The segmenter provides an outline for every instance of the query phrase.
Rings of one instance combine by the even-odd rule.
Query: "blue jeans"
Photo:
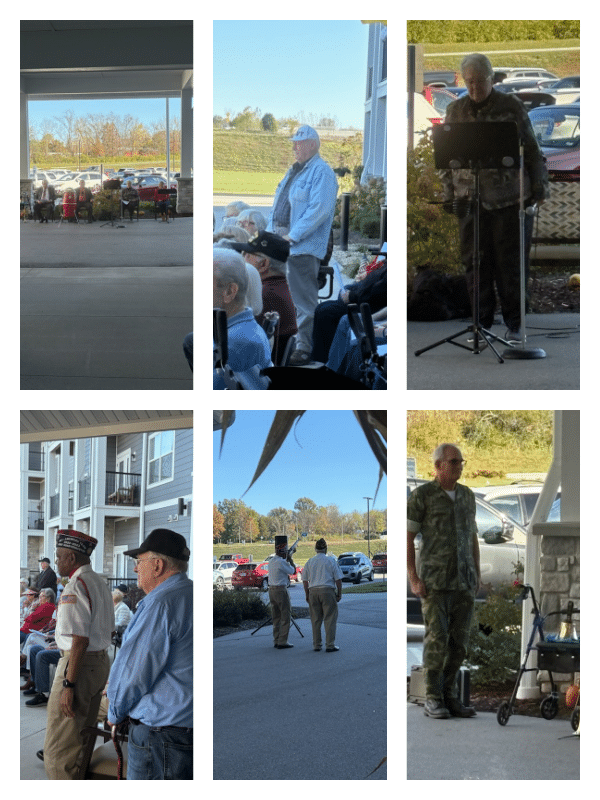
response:
[[[130,723],[129,732],[127,772],[127,780],[193,780],[193,729],[171,728],[154,729],[141,723],[136,725]]]

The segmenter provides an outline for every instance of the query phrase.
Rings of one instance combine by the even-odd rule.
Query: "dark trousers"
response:
[[[485,328],[489,328],[493,324],[496,301],[494,289],[494,283],[499,295],[504,322],[511,331],[520,330],[520,249],[519,208],[517,204],[501,209],[489,211],[482,208],[480,212],[479,236],[480,244],[479,291],[480,323]],[[466,272],[468,290],[472,306],[474,277],[473,268],[473,244],[474,222],[473,213],[459,220],[459,229],[461,256]],[[525,271],[526,285],[529,272],[529,255],[533,226],[533,217],[526,216],[525,223],[526,242],[525,251]]]
[[[425,633],[423,651],[423,664],[425,669],[426,693],[428,698],[442,700],[446,697],[457,697],[456,681],[458,673],[467,653],[470,627],[474,604],[474,591],[438,591],[428,590],[426,597],[421,599],[422,612],[425,625]]]
[[[53,201],[34,201],[34,219],[44,219],[42,212],[44,208],[48,207],[51,214],[53,203]]]
[[[78,201],[76,207],[76,214],[79,215],[82,208],[87,211],[88,218],[88,222],[91,223],[92,221],[92,203],[89,201]]]
[[[339,299],[321,302],[315,309],[313,328],[313,343],[311,356],[312,360],[327,363],[331,345],[335,336],[339,321],[347,314],[348,305]]]

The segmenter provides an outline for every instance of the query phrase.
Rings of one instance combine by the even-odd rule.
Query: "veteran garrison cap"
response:
[[[88,556],[92,553],[98,543],[97,539],[74,529],[63,529],[57,531],[56,547],[60,547],[73,550]]]

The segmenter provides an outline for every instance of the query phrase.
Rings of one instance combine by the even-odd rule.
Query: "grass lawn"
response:
[[[213,170],[213,193],[218,193],[238,195],[273,195],[278,184],[283,177],[283,173],[268,173]]]

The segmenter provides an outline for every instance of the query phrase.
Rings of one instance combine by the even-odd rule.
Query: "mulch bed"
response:
[[[479,712],[491,712],[496,713],[498,708],[503,701],[510,701],[515,683],[511,681],[504,684],[485,687],[471,687],[470,704]],[[514,706],[514,715],[541,717],[540,705],[544,696],[536,700],[516,700]],[[573,710],[566,707],[564,697],[559,700],[559,706],[556,719],[562,719],[569,720]]]
[[[241,622],[231,626],[213,627],[213,638],[215,638],[233,633],[255,629],[261,624],[262,620],[242,620]],[[292,607],[292,611],[294,618],[299,619],[307,618],[310,616],[308,608]]]
[[[580,291],[568,288],[567,283],[570,276],[579,271],[579,267],[575,267],[572,272],[550,275],[537,275],[532,271],[530,280],[529,295],[530,299],[529,304],[531,312],[536,313],[572,312],[579,313],[580,309]]]

